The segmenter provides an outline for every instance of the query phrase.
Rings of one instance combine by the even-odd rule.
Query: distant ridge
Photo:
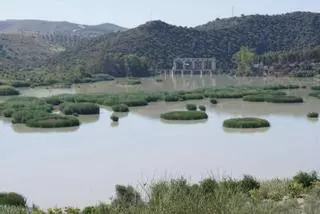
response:
[[[69,36],[94,37],[103,35],[109,33],[113,32],[117,32],[126,30],[126,28],[121,27],[114,24],[109,23],[105,23],[97,25],[87,25],[72,23],[64,21],[59,22],[57,21],[33,20],[21,20],[7,19],[9,20],[0,21],[0,33],[13,34],[19,33],[32,34],[38,34],[42,35],[51,34],[57,34]]]

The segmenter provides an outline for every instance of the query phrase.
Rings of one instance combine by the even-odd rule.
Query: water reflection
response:
[[[320,120],[318,118],[307,118],[310,123],[316,123]]]
[[[248,129],[239,129],[227,128],[223,127],[223,131],[226,133],[235,133],[248,134],[259,133],[263,133],[269,131],[270,127],[268,128],[264,128]]]
[[[75,132],[79,130],[79,126],[77,127],[58,128],[32,128],[25,126],[27,125],[21,124],[11,124],[11,126],[14,132],[19,133],[68,133]]]
[[[121,119],[122,118],[128,117],[129,113],[130,112],[122,112],[124,113],[118,112],[113,112],[113,116],[114,115]]]
[[[198,124],[202,124],[207,122],[209,120],[194,120],[184,121],[168,120],[160,119],[161,122],[165,124],[170,124],[183,125],[192,124],[190,125]]]
[[[100,115],[79,115],[78,118],[82,124],[86,124],[95,123],[99,121]]]
[[[111,123],[111,127],[114,128],[118,127],[119,126],[119,122],[116,122],[112,121]]]

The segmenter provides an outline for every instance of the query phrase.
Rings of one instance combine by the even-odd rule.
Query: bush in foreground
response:
[[[118,104],[120,105],[114,105],[112,108],[113,111],[116,112],[129,112],[129,107],[127,105],[123,104]]]
[[[72,115],[75,113],[79,114],[80,115],[91,115],[98,114],[100,113],[100,109],[98,105],[93,103],[64,103],[60,105],[60,111],[67,115]]]
[[[0,86],[0,96],[10,96],[19,95],[20,93],[19,91],[12,87],[6,86]]]
[[[80,125],[80,121],[76,117],[72,116],[66,116],[60,115],[48,114],[48,115],[41,117],[34,118],[27,121],[26,122],[25,124],[29,127],[38,128],[54,128],[71,127],[78,126]]]
[[[16,193],[0,193],[0,205],[14,206],[19,207],[26,207],[26,200],[23,196]]]
[[[320,180],[316,172],[314,171],[310,173],[304,172],[300,172],[293,177],[293,181],[297,183],[302,185],[304,187],[302,188],[307,188],[311,186],[314,183]]]
[[[259,128],[270,127],[270,123],[267,120],[258,118],[232,118],[234,119],[229,119],[224,121],[223,123],[223,127],[228,128]]]
[[[119,185],[115,185],[115,195],[109,204],[102,203],[92,206],[88,206],[81,210],[77,208],[70,207],[49,209],[47,211],[42,211],[35,207],[31,211],[24,207],[4,206],[0,206],[0,214],[27,214],[31,213],[38,214],[48,213],[53,214],[60,214],[64,213],[73,214],[122,214],[126,213],[139,214],[174,214],[178,213],[189,214],[229,213],[238,214],[264,214],[268,213],[281,214],[288,213],[292,214],[311,213],[320,213],[320,206],[319,202],[320,198],[318,182],[319,180],[315,172],[309,173],[300,172],[294,178],[288,179],[276,179],[264,181],[258,181],[250,175],[246,175],[241,179],[224,178],[217,180],[213,178],[208,178],[203,180],[198,183],[190,183],[184,178],[155,181],[155,182],[145,184],[141,192],[131,186]],[[303,197],[303,205],[297,201]],[[142,195],[147,195],[147,199],[144,201]]]
[[[196,111],[197,110],[197,106],[194,104],[186,104],[186,109],[189,111]]]
[[[173,111],[175,112],[171,112],[165,113],[160,115],[161,118],[165,120],[200,120],[207,119],[208,117],[208,116],[205,112],[195,111]]]
[[[319,113],[315,112],[309,112],[307,115],[308,118],[318,118],[319,117]]]

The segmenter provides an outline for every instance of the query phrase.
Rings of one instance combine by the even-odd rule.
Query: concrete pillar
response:
[[[192,61],[192,71],[196,69],[196,63],[195,62],[197,61],[193,60]]]
[[[176,70],[177,67],[176,62],[177,64],[176,58],[173,63],[173,70]]]
[[[212,58],[211,65],[211,70],[216,70],[216,59],[214,58]]]

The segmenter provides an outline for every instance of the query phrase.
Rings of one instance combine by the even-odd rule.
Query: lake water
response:
[[[176,178],[182,175],[194,182],[210,175],[240,177],[244,174],[250,174],[260,179],[291,176],[300,170],[320,170],[320,131],[320,121],[306,119],[306,114],[311,111],[320,111],[320,100],[307,96],[308,90],[294,90],[289,93],[305,97],[305,104],[281,104],[251,103],[238,100],[219,100],[218,106],[213,106],[207,101],[191,101],[187,103],[205,104],[209,120],[195,123],[176,123],[161,121],[158,116],[165,111],[184,109],[185,103],[153,103],[146,107],[132,108],[130,113],[122,115],[118,125],[112,124],[110,120],[111,110],[102,108],[100,116],[81,116],[82,126],[75,128],[49,130],[28,128],[22,125],[14,125],[2,118],[0,122],[0,150],[2,154],[0,160],[0,191],[11,191],[18,192],[28,197],[33,202],[43,207],[64,206],[68,205],[81,207],[103,201],[107,201],[114,193],[114,184],[120,184],[137,186],[142,183],[162,179]],[[78,93],[145,90],[177,90],[215,85],[238,84],[248,83],[253,84],[262,84],[265,80],[257,78],[253,79],[238,79],[220,76],[212,78],[189,77],[185,80],[181,78],[175,86],[171,78],[162,83],[156,83],[151,79],[145,79],[141,86],[127,87],[119,86],[113,82],[76,86],[71,89],[22,89],[22,95],[43,96],[61,93]],[[271,124],[270,129],[244,130],[223,129],[222,124],[225,119],[242,116],[255,116],[267,119]],[[284,78],[270,81],[272,83],[297,83],[294,79]],[[302,79],[301,84],[314,84],[312,79]]]

